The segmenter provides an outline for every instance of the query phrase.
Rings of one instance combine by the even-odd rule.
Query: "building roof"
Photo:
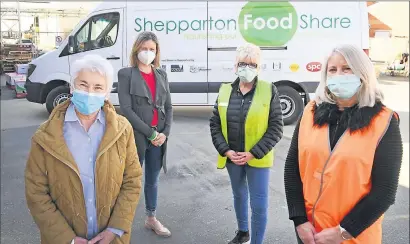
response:
[[[379,2],[367,2],[368,7],[368,11],[371,15],[369,15],[369,23],[372,30],[385,30],[391,32],[392,36],[403,37],[409,37],[409,7],[410,5],[408,1],[400,2],[381,1]],[[370,36],[374,35],[370,30]]]
[[[367,4],[368,7],[372,5],[378,3],[375,1],[368,1]]]
[[[382,30],[385,31],[391,31],[392,29],[392,28],[383,22],[373,15],[369,13],[368,12],[369,26],[370,24],[369,32],[369,36],[371,37],[375,37],[375,32],[378,31]]]

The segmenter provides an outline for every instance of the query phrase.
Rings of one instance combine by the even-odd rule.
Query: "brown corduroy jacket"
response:
[[[78,168],[65,142],[63,134],[63,127],[66,111],[70,103],[69,100],[55,108],[47,121],[40,126],[33,136],[29,155],[25,171],[25,188],[27,204],[33,218],[40,230],[42,244],[54,244],[59,243],[68,244],[77,236],[87,239],[87,221],[83,189]],[[114,107],[107,101],[103,107],[106,117],[106,129],[97,154],[95,169],[96,206],[98,221],[98,228],[100,232],[109,227],[123,230],[124,234],[121,238],[117,237],[112,243],[116,244],[123,243],[130,243],[131,227],[140,195],[142,171],[138,157],[132,127],[128,120],[116,113]]]

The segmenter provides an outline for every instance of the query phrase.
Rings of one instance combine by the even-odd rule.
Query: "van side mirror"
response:
[[[75,44],[74,36],[69,36],[68,41],[68,49],[69,53],[73,53],[74,52]]]

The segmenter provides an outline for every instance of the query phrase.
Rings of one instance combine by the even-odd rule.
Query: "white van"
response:
[[[263,51],[260,79],[274,82],[279,89],[285,125],[295,122],[317,87],[320,77],[321,63],[332,47],[345,43],[354,44],[366,50],[369,48],[369,28],[366,2],[146,2],[130,1],[126,2],[103,2],[74,28],[69,38],[63,41],[58,49],[49,52],[34,60],[30,64],[26,87],[28,101],[45,104],[49,112],[57,105],[69,97],[70,63],[86,54],[98,54],[110,60],[116,71],[129,65],[129,58],[133,42],[141,31],[153,31],[158,36],[161,47],[161,67],[167,71],[174,105],[213,105],[221,82],[232,82],[235,78],[234,65],[236,47],[247,41],[260,46]],[[116,89],[118,85],[116,75],[111,99],[115,106],[119,104]]]

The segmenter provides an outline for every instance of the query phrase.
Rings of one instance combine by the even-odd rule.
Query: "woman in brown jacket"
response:
[[[113,243],[130,243],[130,237],[133,219],[140,195],[142,171],[137,154],[132,127],[128,120],[117,114],[113,106],[107,100],[112,84],[113,68],[107,60],[101,57],[93,55],[88,55],[73,64],[74,75],[71,86],[72,98],[56,107],[48,119],[34,134],[25,172],[26,197],[29,210],[40,230],[42,244],[71,243],[79,244],[94,243],[104,244]]]

